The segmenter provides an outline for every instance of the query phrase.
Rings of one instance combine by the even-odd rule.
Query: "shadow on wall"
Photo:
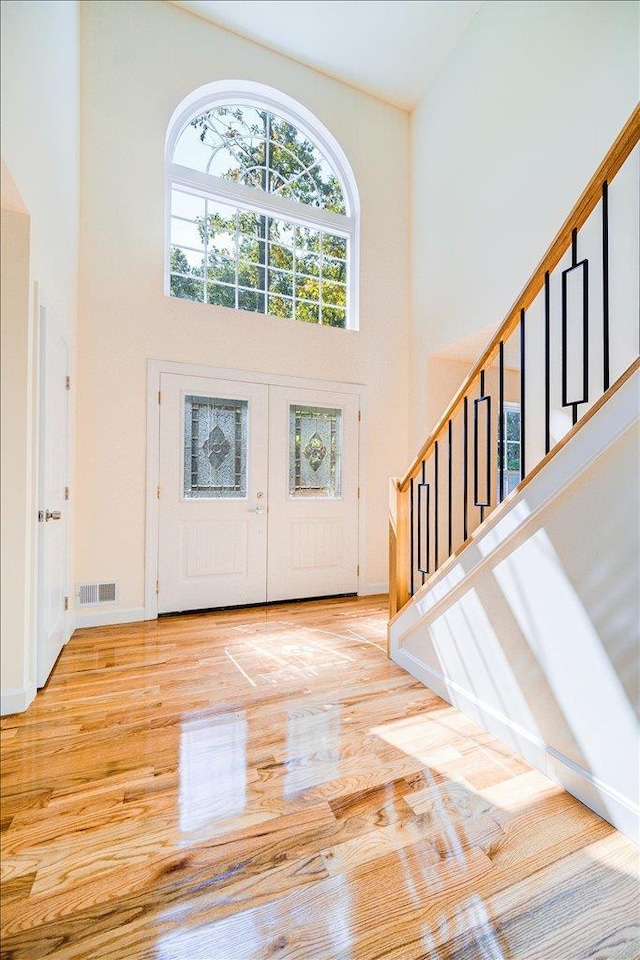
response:
[[[402,645],[445,682],[449,699],[473,715],[473,707],[459,701],[470,695],[479,707],[508,720],[512,747],[522,753],[521,733],[562,763],[567,761],[589,774],[606,810],[612,790],[633,803],[638,793],[637,713],[636,632],[630,614],[637,606],[637,570],[635,564],[619,565],[599,543],[588,550],[594,571],[576,588],[547,530],[542,525],[505,551],[499,551],[493,564],[474,580],[474,587],[456,591],[455,599],[428,626],[429,643],[424,644],[424,635],[407,638]],[[611,612],[610,595],[615,597],[619,605]],[[606,621],[602,613],[608,609],[612,614]]]
[[[637,430],[629,430],[534,515],[525,490],[494,526],[477,538],[475,560],[464,552],[442,579],[415,599],[418,619],[399,640],[398,662],[509,744],[514,749],[626,832],[633,833],[638,826],[638,623],[639,583],[637,531],[630,519],[638,516]]]

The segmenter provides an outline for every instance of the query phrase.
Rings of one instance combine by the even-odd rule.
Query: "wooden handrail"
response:
[[[499,349],[499,344],[511,335],[519,323],[521,311],[529,308],[543,288],[546,272],[551,273],[563,257],[570,245],[573,230],[582,227],[601,199],[603,183],[612,179],[621,167],[640,138],[640,104],[635,109],[611,148],[591,179],[539,264],[498,330],[462,384],[399,484],[398,488],[401,493],[406,491],[413,477],[443,429],[481,371],[493,360]]]

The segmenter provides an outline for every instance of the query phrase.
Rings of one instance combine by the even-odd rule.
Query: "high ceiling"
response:
[[[172,0],[176,5],[395,105],[408,110],[414,107],[482,5],[483,0],[336,0]]]

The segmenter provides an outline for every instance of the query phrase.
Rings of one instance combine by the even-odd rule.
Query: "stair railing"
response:
[[[390,616],[394,616],[429,579],[463,549],[481,523],[514,491],[530,480],[638,366],[638,190],[640,106],[634,111],[495,335],[469,373],[402,479],[390,481]]]

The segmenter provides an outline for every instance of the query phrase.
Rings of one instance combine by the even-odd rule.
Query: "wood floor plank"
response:
[[[3,960],[259,960],[276,957],[304,960],[639,960],[637,855],[629,841],[386,658],[386,598],[374,597],[279,605],[77,631],[61,657],[48,684],[26,713],[2,718],[0,743],[3,906],[0,922]]]

